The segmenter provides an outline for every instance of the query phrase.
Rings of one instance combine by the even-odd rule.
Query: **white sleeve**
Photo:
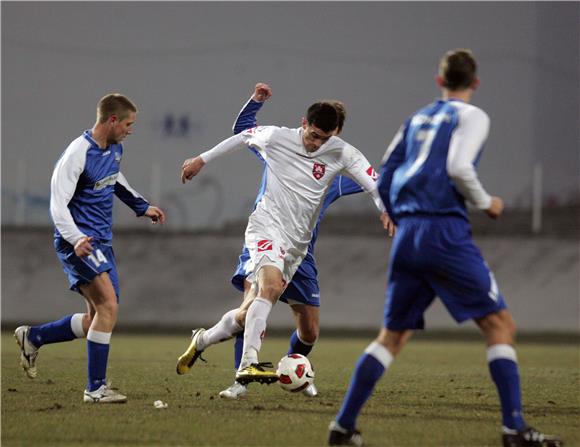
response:
[[[465,199],[479,209],[486,210],[491,206],[491,196],[485,191],[478,178],[474,165],[475,161],[487,138],[489,130],[489,116],[479,108],[471,106],[460,110],[459,115],[459,122],[451,138],[447,161],[447,173]]]
[[[74,246],[78,240],[85,236],[76,225],[68,208],[68,204],[73,196],[77,185],[78,180],[85,167],[86,155],[88,146],[69,146],[55,166],[52,177],[51,182],[50,213],[56,228],[63,238]]]
[[[237,150],[244,148],[246,145],[241,133],[228,138],[215,146],[211,149],[199,155],[205,163],[209,163],[215,159]]]
[[[275,126],[259,126],[254,128],[248,129],[223,141],[211,149],[205,152],[200,155],[202,159],[206,164],[224,155],[239,149],[247,147],[254,147],[262,154],[265,152],[267,144],[273,131],[278,127]]]
[[[386,211],[383,203],[379,195],[376,182],[378,177],[376,172],[372,166],[361,152],[352,146],[346,145],[343,156],[346,162],[345,168],[343,171],[347,176],[351,178],[363,188],[363,190],[370,194],[375,205],[380,212],[384,212]]]

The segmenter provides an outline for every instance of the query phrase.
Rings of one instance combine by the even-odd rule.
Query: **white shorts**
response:
[[[263,266],[268,265],[276,267],[282,274],[287,285],[290,281],[304,258],[305,254],[292,247],[289,247],[290,243],[283,238],[280,234],[271,227],[267,229],[263,226],[258,224],[250,222],[246,230],[245,239],[245,244],[248,249],[250,257],[246,269],[248,275],[246,279],[253,284],[256,281],[258,272]]]

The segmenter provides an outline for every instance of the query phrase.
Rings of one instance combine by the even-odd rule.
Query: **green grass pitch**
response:
[[[321,338],[311,356],[316,372],[316,382],[320,395],[315,399],[285,392],[276,385],[250,385],[250,392],[244,400],[228,401],[219,398],[218,393],[233,382],[232,341],[212,347],[204,353],[209,363],[198,362],[189,374],[179,377],[175,372],[175,361],[188,344],[188,336],[155,336],[114,334],[107,377],[130,399],[125,405],[92,405],[81,402],[86,376],[85,341],[76,341],[42,347],[39,359],[39,378],[29,380],[18,365],[18,350],[11,333],[2,333],[2,446],[9,446],[97,446],[131,445],[188,446],[317,446],[326,444],[328,424],[339,408],[356,360],[370,339]],[[475,341],[442,341],[412,340],[379,383],[357,422],[367,446],[500,446],[500,416],[498,398],[488,374],[483,343]],[[568,446],[580,446],[580,379],[578,346],[574,343],[560,344],[522,343],[518,347],[525,413],[529,423],[546,432],[560,435]],[[259,360],[277,362],[287,350],[287,338],[267,337]],[[157,400],[168,402],[168,409],[156,409],[152,403]]]

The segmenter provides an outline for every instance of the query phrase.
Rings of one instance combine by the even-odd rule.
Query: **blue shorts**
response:
[[[80,258],[75,253],[72,245],[62,238],[58,237],[54,239],[55,249],[69,283],[70,290],[76,291],[82,294],[79,288],[79,285],[90,283],[97,275],[104,272],[108,272],[117,297],[117,302],[119,299],[119,286],[115,258],[112,246],[100,243],[93,240],[91,244],[93,248],[91,255]]]
[[[485,262],[479,250],[472,240],[470,225],[464,218],[450,216],[432,217],[404,217],[399,220],[397,230],[391,250],[384,316],[385,327],[392,330],[424,329],[424,313],[437,295],[452,316],[458,323],[471,319],[477,319],[506,308],[504,300],[498,289],[493,274]]]
[[[307,255],[298,268],[292,279],[279,299],[281,301],[290,305],[295,304],[303,304],[318,307],[320,306],[320,291],[317,276],[317,271],[314,259],[311,255]],[[248,250],[244,247],[242,253],[239,257],[239,261],[235,272],[231,280],[232,285],[237,289],[242,292],[244,291],[244,282],[247,276],[246,267],[250,258]]]

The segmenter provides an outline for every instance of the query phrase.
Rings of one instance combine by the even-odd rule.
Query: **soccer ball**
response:
[[[289,354],[282,358],[278,364],[276,373],[279,378],[279,385],[285,390],[291,392],[298,392],[303,390],[311,384],[313,383],[315,374],[312,366],[308,358],[300,354]]]

